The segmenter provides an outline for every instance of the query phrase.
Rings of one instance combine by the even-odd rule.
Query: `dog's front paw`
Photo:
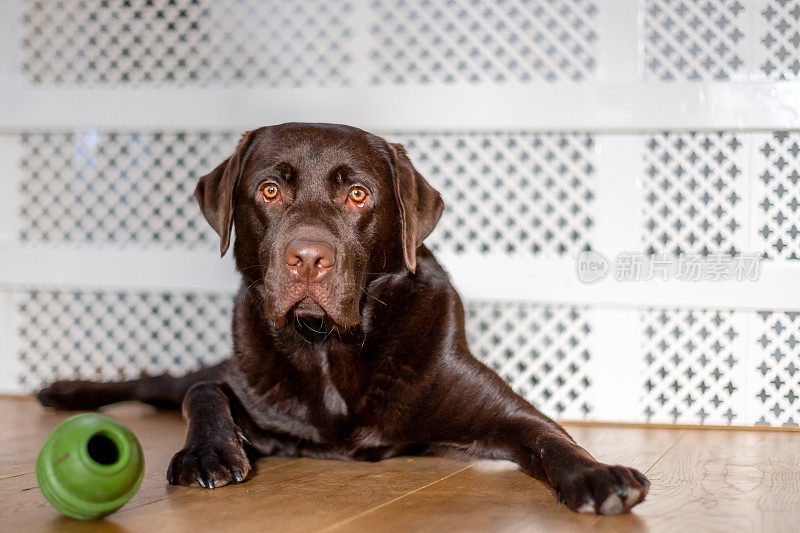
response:
[[[643,501],[650,487],[650,483],[645,476],[635,469],[621,466],[611,466],[600,463],[596,463],[574,473],[557,486],[559,501],[566,504],[571,510],[583,513],[594,513],[608,515],[627,512],[634,506]]]
[[[198,485],[202,487],[212,489],[232,483],[238,483],[245,479],[250,472],[251,466],[241,442],[241,436],[237,437],[185,448],[174,455],[168,468],[167,477],[170,484],[177,485]]]

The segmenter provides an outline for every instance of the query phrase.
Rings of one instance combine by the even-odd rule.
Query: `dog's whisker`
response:
[[[322,341],[324,343],[327,339],[333,332],[336,328],[331,328],[324,337]]]
[[[359,285],[359,287],[364,294],[371,298],[372,298],[383,305],[388,305],[383,301],[368,292],[364,287]]]
[[[262,278],[255,280],[255,281],[247,286],[246,291],[248,292],[255,286],[260,283],[264,283],[266,280],[266,278]]]
[[[326,330],[317,330],[312,327],[307,323],[307,322],[303,324],[303,327],[312,331],[316,333],[323,334],[327,333]],[[324,322],[322,325],[323,325],[324,328]]]
[[[240,271],[245,272],[243,271],[249,270],[255,268],[266,268],[270,265],[260,263],[252,265],[248,266],[247,266],[240,269]]]
[[[297,332],[299,337],[304,341],[309,344],[313,344],[310,340],[305,338],[305,337],[302,333],[302,329],[303,327],[298,316],[294,315],[295,320],[299,326]]]

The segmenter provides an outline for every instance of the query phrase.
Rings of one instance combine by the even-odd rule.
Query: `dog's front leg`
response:
[[[184,398],[182,407],[184,416],[188,424],[187,438],[184,448],[173,457],[168,469],[167,478],[170,484],[179,485],[197,485],[211,489],[234,482],[242,481],[249,473],[251,466],[244,449],[246,439],[231,415],[231,400],[228,394],[232,394],[226,385],[212,382],[200,382],[189,389]]]
[[[449,358],[439,368],[446,369],[432,380],[437,391],[423,395],[426,399],[435,401],[436,409],[426,409],[416,418],[428,420],[424,426],[434,442],[450,443],[475,455],[490,458],[501,458],[513,460],[528,474],[552,485],[557,491],[559,500],[575,511],[608,514],[625,512],[643,500],[648,491],[650,483],[640,472],[631,468],[599,462],[573,440],[563,428],[540,412],[518,395],[492,371],[466,354],[462,357]]]
[[[510,446],[511,457],[530,475],[548,482],[556,489],[559,500],[575,511],[602,514],[616,514],[627,511],[645,499],[650,483],[640,472],[632,468],[599,462],[580,446],[558,425],[531,407],[531,411],[510,421],[516,428],[516,436],[512,433],[500,438],[500,442],[506,441]]]

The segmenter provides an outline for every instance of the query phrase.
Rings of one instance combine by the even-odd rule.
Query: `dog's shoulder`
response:
[[[413,333],[427,332],[424,343],[437,343],[443,336],[448,337],[454,332],[463,332],[463,308],[459,295],[451,283],[449,276],[430,250],[421,245],[417,252],[417,263],[415,272],[402,272],[383,275],[375,279],[367,288],[368,296],[365,301],[362,325],[368,334],[375,334],[376,330],[391,332],[386,340],[393,344],[419,343],[421,339]]]
[[[401,272],[387,273],[376,277],[368,286],[373,296],[381,295],[385,304],[402,311],[405,304],[411,301],[438,299],[445,297],[458,296],[446,271],[437,260],[433,253],[423,245],[418,248],[416,269],[413,273],[406,270]]]

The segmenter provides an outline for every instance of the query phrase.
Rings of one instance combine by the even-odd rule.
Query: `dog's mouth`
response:
[[[315,318],[323,318],[326,314],[325,309],[315,300],[310,295],[306,295],[293,305],[290,311],[298,318],[312,317]]]
[[[297,284],[277,289],[280,296],[267,307],[267,317],[276,325],[281,328],[291,321],[304,318],[321,319],[329,320],[338,327],[348,328],[358,324],[361,319],[358,299],[356,295],[342,297],[332,293],[326,288],[313,285],[310,287]],[[267,288],[268,293],[273,289]]]
[[[293,303],[289,303],[285,304],[284,311],[279,313],[273,321],[281,328],[291,321],[307,318],[328,321],[333,325],[347,327],[355,325],[360,319],[357,314],[354,318],[338,311],[340,307],[327,301],[323,297],[322,301],[318,300],[314,295],[309,294],[305,294]]]

